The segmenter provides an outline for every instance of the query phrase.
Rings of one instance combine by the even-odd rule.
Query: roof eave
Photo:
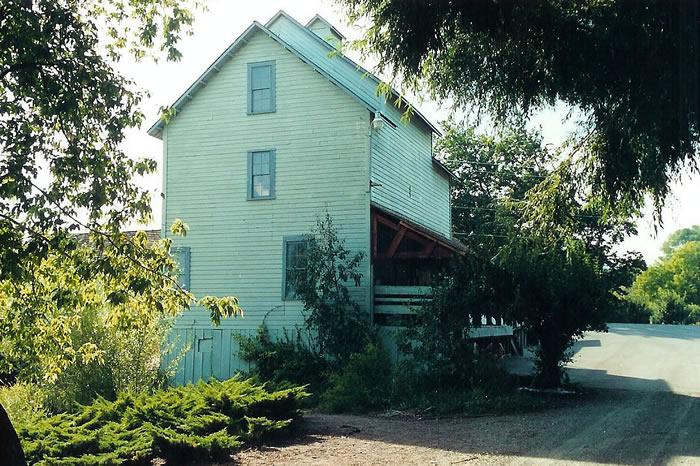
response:
[[[189,100],[193,98],[193,94],[201,87],[206,86],[208,80],[213,73],[218,73],[224,61],[228,59],[232,53],[234,53],[238,47],[247,42],[247,37],[257,29],[265,31],[269,34],[272,34],[258,22],[254,21],[221,55],[205,70],[171,106],[177,111]],[[162,138],[162,131],[165,125],[162,117],[148,129],[147,134],[158,138]]]
[[[432,159],[433,165],[442,171],[452,180],[459,180],[458,176],[453,172],[445,165],[438,159],[436,157],[432,157]]]
[[[283,16],[290,21],[306,31],[313,38],[321,43],[331,51],[334,51],[331,45],[315,34],[306,27],[300,23],[293,17],[283,10],[279,10],[270,20],[265,23],[265,27],[269,27],[273,23],[281,16]],[[414,106],[407,101],[399,92],[392,88],[392,97],[400,98],[410,106],[413,108],[413,112],[438,136],[442,136],[441,131],[436,127]],[[343,59],[349,63],[378,84],[382,81],[381,80],[362,66],[356,63],[344,54],[340,52],[337,56]],[[310,24],[317,16],[326,22],[328,22],[317,14],[308,24]]]

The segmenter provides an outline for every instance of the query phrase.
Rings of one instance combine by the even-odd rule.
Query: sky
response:
[[[156,121],[160,107],[171,105],[219,55],[254,21],[265,23],[281,8],[304,24],[317,13],[333,24],[351,41],[362,36],[361,28],[349,26],[340,8],[330,0],[206,0],[208,11],[200,11],[195,14],[194,35],[183,38],[179,47],[184,56],[180,62],[159,62],[122,60],[117,66],[118,70],[150,95],[139,105],[146,118],[143,128],[128,131],[124,148],[130,157],[149,157],[161,162],[162,156],[161,141],[147,135],[146,130]],[[700,176],[687,174],[678,182],[674,183],[662,215],[663,225],[654,224],[651,206],[645,208],[645,215],[638,223],[639,234],[625,242],[622,249],[639,250],[650,263],[659,257],[661,243],[672,231],[700,223]],[[546,109],[534,117],[531,125],[541,127],[545,143],[556,147],[565,139],[572,128],[571,123],[563,121],[566,110],[562,105],[552,109]],[[161,174],[157,173],[138,181],[152,194],[154,217],[152,226],[156,228],[160,226],[161,196]],[[414,104],[431,121],[436,124],[450,116],[449,106],[411,96]],[[371,70],[373,63],[361,59],[356,52],[349,52],[350,57]]]

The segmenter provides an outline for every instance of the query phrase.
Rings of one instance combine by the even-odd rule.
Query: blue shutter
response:
[[[177,263],[179,268],[178,279],[180,286],[186,290],[190,291],[190,247],[174,247],[171,249],[173,257]]]

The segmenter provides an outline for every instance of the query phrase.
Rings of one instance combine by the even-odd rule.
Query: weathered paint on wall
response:
[[[371,195],[372,202],[393,212],[401,214],[415,222],[451,239],[450,200],[450,189],[449,180],[434,167],[432,159],[432,131],[415,118],[405,123],[401,121],[401,112],[389,103],[383,111],[393,125],[385,124],[381,130],[373,133],[371,140],[372,155],[371,168],[371,177],[374,185]]]

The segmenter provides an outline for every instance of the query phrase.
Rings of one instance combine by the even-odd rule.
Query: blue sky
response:
[[[254,21],[265,22],[282,8],[304,24],[317,13],[332,23],[351,40],[361,36],[361,30],[347,25],[342,13],[336,5],[327,0],[257,0],[253,2],[246,0],[208,0],[208,11],[197,13],[193,36],[184,38],[180,47],[184,58],[178,63],[155,63],[148,61],[136,63],[125,59],[117,65],[120,71],[135,81],[144,90],[151,95],[141,103],[141,108],[147,117],[146,122],[140,130],[133,130],[128,133],[125,148],[128,154],[133,157],[148,156],[160,161],[162,152],[160,141],[147,135],[145,131],[157,117],[159,107],[171,104],[216,58],[224,49]],[[626,242],[622,247],[641,251],[649,262],[658,257],[660,245],[668,234],[677,229],[700,223],[700,177],[687,175],[673,185],[672,193],[663,212],[663,226],[659,227],[657,234],[649,206],[638,224],[639,234]],[[562,121],[567,109],[561,107],[543,111],[534,118],[532,124],[541,127],[546,144],[558,145],[566,137],[572,126]],[[139,181],[152,192],[154,211],[153,226],[160,226],[161,192],[161,182],[160,173]],[[436,124],[450,115],[449,107],[430,101],[414,102],[424,115]],[[372,63],[365,60],[361,63],[371,69]],[[358,54],[351,54],[359,62]]]

